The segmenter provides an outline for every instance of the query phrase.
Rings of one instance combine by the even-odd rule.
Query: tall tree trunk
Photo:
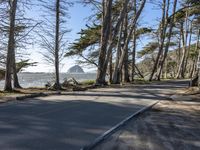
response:
[[[185,62],[183,70],[184,74],[185,73],[189,72],[189,69],[187,69],[189,56],[190,51],[191,47],[192,37],[193,25],[192,27],[193,21],[191,21],[190,26],[190,30],[189,43],[187,44],[189,44],[187,49]],[[189,68],[189,67],[188,66],[188,68]],[[186,73],[186,75],[187,75],[187,74]],[[188,77],[189,77],[189,76],[188,75]]]
[[[111,22],[112,16],[111,18],[112,8],[112,0],[102,0],[102,6],[103,10],[102,21],[101,38],[101,43],[99,55],[98,68],[97,73],[96,84],[104,84],[106,83],[105,79],[106,73],[107,68],[104,69],[104,64],[106,56],[108,44],[110,34]],[[109,60],[110,56],[108,59]]]
[[[186,42],[185,44],[186,40],[184,35],[183,22],[181,25],[181,30],[182,44],[182,52],[183,50],[182,55],[178,69],[178,71],[176,76],[177,80],[179,78],[184,78],[184,71],[183,73],[184,64],[186,56]]]
[[[109,80],[111,84],[112,82],[112,76],[113,68],[112,64],[113,66],[112,59],[112,55],[111,53],[110,60],[109,65],[110,63],[109,70]]]
[[[113,48],[115,45],[115,40],[119,32],[120,28],[121,25],[125,17],[125,12],[127,11],[127,7],[129,0],[125,0],[123,4],[123,7],[121,12],[120,13],[119,18],[115,26],[112,30],[113,30],[113,34],[111,34],[110,39],[108,45],[106,56],[104,59],[103,67],[102,71],[103,70],[107,70],[108,63],[110,58],[110,56],[112,53]],[[102,73],[102,79],[104,79],[105,81],[106,72],[104,71]]]
[[[166,10],[165,12],[166,8],[166,0],[163,0],[162,11],[162,19],[160,27],[160,31],[159,34],[160,32],[159,39],[159,48],[155,63],[154,64],[152,72],[150,76],[149,81],[151,81],[154,77],[154,75],[157,69],[159,62],[160,59],[163,51],[164,39],[165,39],[164,36],[165,32],[164,34],[165,28],[165,23],[166,25],[165,21],[166,15]]]
[[[10,19],[9,30],[9,34],[8,45],[7,52],[6,65],[5,82],[4,90],[7,91],[12,91],[12,73],[11,75],[12,71],[12,57],[13,59],[12,55],[15,47],[14,44],[15,46],[15,37],[14,39],[15,33],[15,22],[16,14],[17,4],[17,0],[13,0],[10,4],[10,10],[9,15]]]
[[[195,51],[198,52],[198,56],[195,60],[193,65],[194,67],[194,68],[192,72],[192,76],[190,77],[194,77],[196,73],[196,71],[198,71],[197,65],[197,61],[200,61],[199,58],[200,60],[199,56],[200,58],[200,51],[199,47],[200,49],[199,45],[200,33],[200,29],[198,29],[197,40],[195,48]]]
[[[178,47],[176,55],[177,60],[176,69],[176,74],[177,74],[179,66],[181,59],[181,43],[182,39],[181,41],[182,37],[181,39],[182,35],[181,28],[180,29],[178,41]],[[175,76],[176,78],[176,75]]]
[[[14,48],[13,55],[13,61],[12,59],[13,63],[13,67],[12,65],[13,71],[13,82],[14,88],[22,88],[19,83],[17,72],[16,65],[16,59],[15,54],[15,50]],[[14,45],[14,47],[15,47],[15,46]]]
[[[136,38],[137,40],[136,33],[136,29],[135,27],[133,34],[133,43],[132,56],[131,72],[131,80],[133,83],[135,76],[135,67],[136,63],[135,59],[136,55]]]
[[[55,38],[55,74],[56,80],[55,85],[56,83],[55,87],[58,91],[61,87],[60,85],[59,72],[59,46],[60,48],[59,43],[59,39],[60,23],[60,0],[56,0],[56,24],[55,31],[56,29]]]
[[[193,78],[195,68],[196,62],[197,64],[196,59],[193,59],[193,61],[190,72],[189,77],[189,78]]]
[[[124,76],[123,81],[124,82],[130,82],[129,75],[129,66],[128,57],[129,59],[128,54],[128,46],[126,50],[125,51],[125,53],[124,65],[123,70],[124,73],[123,78]],[[128,12],[126,12],[125,20],[124,27],[124,44],[126,39],[127,38],[128,30]]]
[[[169,30],[169,34],[167,40],[166,47],[165,45],[164,55],[159,68],[158,71],[159,69],[158,78],[159,80],[160,78],[163,67],[164,64],[169,50],[169,46],[171,41],[171,37],[174,25],[174,17],[173,15],[170,21]],[[177,0],[174,0],[173,10],[173,14],[176,12]],[[167,64],[166,65],[167,67]]]
[[[138,19],[139,18],[142,11],[145,5],[146,1],[147,0],[143,0],[141,3],[141,5],[138,11],[137,10],[137,14],[135,15],[131,24],[130,30],[128,34],[127,38],[125,42],[122,50],[122,54],[120,58],[118,66],[116,70],[115,69],[113,74],[116,75],[121,69],[122,71],[122,68],[126,52],[126,49],[128,49],[128,46],[130,42],[130,40],[133,34],[133,31],[136,25],[136,23]],[[115,83],[118,81],[114,80],[113,79],[113,83]]]
[[[136,39],[137,41],[136,32],[137,28],[136,25],[133,31],[133,44],[132,57],[131,72],[132,73],[131,76],[131,80],[133,83],[134,79],[135,69],[136,63],[135,63],[136,49]],[[134,9],[134,14],[135,16],[137,12],[136,1],[136,0],[133,1]]]
[[[119,61],[121,54],[122,44],[121,46],[122,42],[121,44],[122,40],[123,26],[124,26],[123,23],[124,22],[122,22],[119,35],[117,46],[117,50],[116,59],[114,67],[114,70],[116,70],[118,66]],[[115,80],[117,85],[118,84],[120,83],[121,75],[121,71],[120,71],[115,74],[113,74],[112,79],[112,83],[113,81],[114,80]]]

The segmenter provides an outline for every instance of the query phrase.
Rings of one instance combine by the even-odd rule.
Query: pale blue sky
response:
[[[72,42],[80,36],[77,33],[83,28],[85,28],[85,24],[87,23],[87,17],[92,14],[92,9],[91,11],[90,7],[84,7],[83,5],[76,3],[75,2],[74,6],[69,8],[69,13],[70,17],[67,21],[66,27],[72,31],[68,33],[67,37],[69,40],[69,42]],[[34,72],[52,72],[54,71],[54,67],[47,64],[43,60],[42,55],[37,51],[39,51],[38,48],[34,47],[31,47],[29,51],[30,55],[31,61],[38,62],[37,66],[27,68],[23,71]],[[76,59],[78,58],[64,58],[60,66],[61,66],[61,72],[67,72],[68,69],[72,66],[76,64]],[[39,11],[32,8],[30,14],[33,18],[39,18],[39,14],[40,15],[37,11]],[[88,68],[84,68],[84,70],[89,71],[91,70]]]
[[[87,17],[91,15],[92,13],[92,11],[90,7],[84,7],[83,5],[75,3],[73,7],[69,8],[69,11],[70,19],[69,19],[67,24],[66,25],[68,28],[72,30],[69,34],[68,32],[68,37],[70,42],[73,42],[73,40],[78,38],[80,36],[77,34],[83,27],[84,29],[87,22]],[[48,65],[43,61],[42,56],[42,55],[38,53],[38,49],[34,47],[31,47],[29,51],[31,60],[34,61],[38,62],[38,65],[34,67],[30,67],[24,70],[24,71],[33,72],[53,72],[54,68],[52,66]],[[161,15],[158,10],[153,9],[152,5],[151,5],[148,3],[147,3],[144,11],[140,20],[142,20],[143,23],[151,25],[155,25],[157,24],[155,20],[155,19]],[[75,58],[66,58],[62,61],[61,68],[61,72],[65,72],[72,66],[76,64],[76,60],[79,59],[74,57]],[[31,15],[35,17],[37,17],[38,16],[37,10],[32,9],[31,11]],[[96,69],[94,68],[90,68],[84,67],[85,72],[86,71],[90,71]],[[141,39],[142,43],[144,44],[146,43],[146,39]],[[141,45],[140,47],[144,46],[145,45]]]

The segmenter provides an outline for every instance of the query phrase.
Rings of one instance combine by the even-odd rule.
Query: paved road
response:
[[[184,87],[187,83],[180,81],[178,82],[164,82],[161,84],[157,84],[137,86],[128,86],[125,88],[98,89],[86,92],[69,93],[65,95],[42,97],[19,102],[12,102],[0,105],[0,149],[5,150],[78,150],[83,146],[88,144],[97,137],[116,124],[133,113],[159,99],[165,101],[164,94],[170,94],[179,87]]]

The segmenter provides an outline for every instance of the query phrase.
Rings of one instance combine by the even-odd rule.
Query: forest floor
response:
[[[195,150],[200,149],[200,94],[198,88],[188,88],[178,90],[174,100],[170,101],[162,101],[155,105],[151,110],[146,112],[136,119],[131,121],[126,125],[103,142],[96,147],[95,150],[162,150]]]

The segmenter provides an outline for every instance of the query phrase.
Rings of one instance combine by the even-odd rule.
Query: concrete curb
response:
[[[128,117],[110,129],[101,135],[93,141],[93,142],[86,146],[80,149],[83,150],[91,150],[97,146],[99,144],[105,140],[110,136],[117,131],[122,127],[126,125],[128,122],[134,118],[138,117],[139,116],[145,112],[149,110],[155,105],[161,101],[159,100],[150,105],[141,109]]]
[[[17,101],[15,100],[20,101],[30,98],[41,97],[53,95],[59,95],[62,93],[60,92],[53,92],[51,93],[37,93],[29,94],[21,96],[6,97],[1,97],[0,99],[2,99],[2,101],[0,101],[0,105],[2,103],[4,103],[12,101]]]
[[[35,93],[22,96],[20,96],[16,97],[16,100],[20,100],[18,101],[23,100],[30,98],[41,97],[53,95],[59,95],[62,93],[60,92],[55,92],[51,93]]]
[[[6,103],[11,101],[15,101],[16,99],[16,97],[1,97],[0,100],[1,98],[0,103],[1,104]]]

